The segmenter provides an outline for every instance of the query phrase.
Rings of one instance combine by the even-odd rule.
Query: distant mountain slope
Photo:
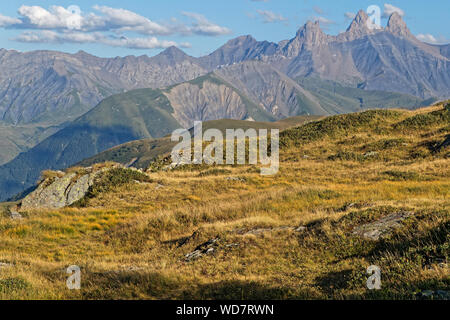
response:
[[[313,95],[287,76],[276,69],[265,63],[254,61],[248,61],[217,69],[215,73],[244,92],[247,96],[251,97],[254,101],[258,101],[264,109],[278,119],[304,114],[313,114],[318,115],[333,114],[334,112],[322,107],[319,101]]]
[[[101,58],[93,56],[81,51],[76,54],[48,51],[22,52],[0,49],[0,131],[11,130],[11,126],[28,127],[35,126],[43,129],[34,131],[35,137],[27,143],[23,142],[20,137],[0,135],[0,153],[5,156],[0,156],[0,162],[13,158],[20,152],[25,151],[47,137],[45,128],[51,128],[74,120],[91,109],[106,97],[129,90],[140,88],[158,88],[192,79],[206,73],[196,60],[175,47],[171,47],[158,55],[150,58],[146,56],[117,58]]]
[[[318,115],[328,115],[355,112],[371,108],[405,108],[412,109],[430,105],[436,99],[423,100],[414,96],[391,92],[372,91],[344,86],[335,81],[323,80],[317,77],[301,77],[294,80],[267,64],[260,61],[245,61],[217,69],[214,73],[224,79],[229,83],[238,88],[276,118],[281,119],[292,116],[305,114]]]
[[[272,121],[290,116],[313,114],[324,115],[357,111],[369,107],[400,107],[402,103],[411,108],[419,106],[423,101],[416,98],[399,94],[376,93],[362,90],[337,86],[331,88],[329,83],[307,81],[308,90],[273,68],[261,62],[253,61],[229,66],[187,82],[161,89],[138,89],[106,98],[96,107],[26,152],[21,154],[10,162],[0,167],[0,199],[5,199],[32,186],[44,169],[63,169],[112,147],[134,140],[163,137],[179,127],[191,128],[195,120],[207,121],[221,119]]]
[[[210,73],[190,81],[163,89],[163,92],[170,102],[174,110],[173,117],[185,128],[192,127],[195,120],[207,121],[224,118],[237,119],[252,119],[258,121],[272,121],[276,119],[274,115],[267,111],[241,92],[241,87],[232,85],[214,73]]]
[[[338,81],[350,86],[358,86],[364,89],[397,92],[414,95],[424,99],[433,97],[444,98],[450,97],[450,65],[448,45],[439,46],[422,43],[413,36],[400,16],[396,12],[391,16],[385,29],[371,30],[367,27],[368,16],[364,11],[360,11],[346,31],[336,36],[327,35],[322,31],[318,22],[308,22],[297,32],[295,38],[277,43],[259,42],[249,36],[240,37],[230,41],[210,55],[200,59],[203,66],[209,69],[250,60],[260,60],[266,62],[275,68],[293,78],[315,76],[328,80]]]
[[[105,150],[129,141],[148,138],[156,138],[164,136],[181,127],[188,128],[193,125],[194,120],[200,120],[204,121],[222,118],[249,119],[271,121],[275,118],[235,88],[213,74],[209,74],[191,81],[161,90],[145,89],[140,89],[112,96],[104,100],[96,107],[68,125],[63,129],[46,139],[28,151],[21,154],[12,161],[0,167],[0,199],[5,199],[30,187],[36,182],[42,170],[47,169],[63,169]]]
[[[287,78],[312,77],[338,82],[345,86],[363,89],[395,92],[413,95],[425,99],[436,97],[442,99],[450,97],[450,45],[432,45],[420,42],[411,33],[399,14],[392,14],[386,27],[378,30],[369,30],[366,23],[369,16],[361,10],[346,31],[336,36],[327,35],[322,31],[318,22],[308,22],[296,32],[295,37],[275,43],[256,40],[250,36],[243,36],[232,39],[209,55],[198,58],[190,57],[178,48],[172,47],[151,58],[147,56],[133,56],[110,58],[99,58],[81,51],[75,54],[47,51],[22,52],[0,49],[0,126],[21,125],[34,125],[41,127],[59,126],[74,120],[91,109],[106,97],[129,90],[141,88],[160,88],[189,81],[209,73],[222,70],[222,78],[237,80],[245,84],[245,93],[263,106],[264,110],[278,118],[299,113],[309,114],[345,112],[348,108],[330,109],[330,105],[318,105],[318,97],[306,94]],[[2,159],[10,159],[33,145],[11,135],[9,140],[0,135],[0,153],[6,154]],[[261,61],[267,64],[253,65],[254,72],[263,82],[247,82],[240,78],[242,74],[225,74],[223,70],[243,62]],[[40,142],[46,137],[45,130],[37,130],[34,142]],[[204,117],[210,119],[224,117],[217,109],[217,115]],[[254,91],[264,85],[268,94]],[[185,93],[193,88],[186,84]],[[273,88],[268,80],[273,75]],[[289,96],[292,92],[302,92]],[[283,92],[284,85],[287,91]]]
[[[223,66],[248,60],[252,60],[256,59],[262,55],[273,54],[276,52],[277,44],[266,41],[257,41],[250,35],[238,37],[227,42],[226,44],[219,48],[209,55],[198,58],[199,63],[205,68],[211,71]]]
[[[80,51],[76,55],[50,51],[19,52],[0,49],[0,98],[0,121],[14,124],[36,122],[58,123],[73,120],[93,107],[103,99],[115,93],[138,88],[158,88],[192,79],[207,72],[196,63],[194,58],[190,57],[177,48],[172,47],[152,58],[145,56],[136,57],[132,56],[121,58],[99,58]]]
[[[326,35],[320,28],[319,23],[308,22],[299,30],[294,38],[276,43],[257,41],[250,36],[244,36],[231,40],[209,55],[198,58],[190,57],[174,46],[151,58],[147,56],[116,58],[99,58],[81,51],[76,54],[47,51],[22,52],[0,49],[0,121],[14,124],[46,121],[56,124],[74,119],[90,109],[107,96],[127,90],[142,88],[159,88],[193,79],[224,66],[250,60],[259,60],[267,62],[273,67],[293,78],[315,75],[325,79],[347,82],[365,89],[400,92],[415,95],[422,98],[436,97],[445,98],[450,97],[450,70],[449,45],[431,45],[420,42],[413,36],[400,16],[395,13],[390,17],[387,27],[376,31],[369,30],[366,23],[369,16],[361,10],[345,33],[334,36]]]
[[[98,163],[106,162],[110,161],[132,166],[138,168],[147,168],[150,163],[158,157],[169,155],[172,149],[177,143],[170,140],[170,137],[163,137],[158,139],[147,139],[134,141],[123,144],[110,149],[82,161],[77,165],[86,167]],[[261,122],[225,119],[208,121],[203,123],[202,127],[204,131],[210,128],[220,129],[225,134],[225,129],[247,129],[251,128],[258,129],[278,129],[283,130],[291,127],[298,126],[308,122],[318,120],[322,116],[297,116],[274,122]]]
[[[402,108],[413,109],[431,105],[437,100],[433,98],[425,100],[419,98],[411,95],[382,91],[372,91],[344,86],[337,82],[329,80],[322,80],[316,77],[301,77],[296,80],[302,87],[310,92],[320,103],[322,107],[332,113],[347,113],[376,108],[382,109],[391,108]]]
[[[11,126],[13,125],[0,125],[0,165],[8,162],[15,158],[19,153],[27,151],[30,148],[34,146],[46,138],[60,130],[62,126],[56,126],[36,125],[30,124],[32,125]]]
[[[83,159],[98,153],[104,150],[128,141],[146,138],[158,137],[168,134],[181,125],[170,115],[173,111],[169,102],[160,90],[143,89],[130,92],[110,97],[101,102],[98,106],[66,127],[5,165],[0,167],[0,198],[4,199],[24,190],[33,185],[39,176],[41,171],[48,168],[57,169],[65,168]]]

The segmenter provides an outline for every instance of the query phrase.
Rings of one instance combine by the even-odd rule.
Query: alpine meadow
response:
[[[55,5],[0,4],[0,57],[0,300],[171,300],[173,308],[161,310],[166,315],[208,317],[234,315],[278,314],[283,302],[311,300],[450,300],[450,59],[447,4],[428,4],[403,0],[387,3],[316,1],[231,1],[226,5],[201,0],[194,4],[175,0],[171,4],[105,1],[95,6],[85,0]],[[220,305],[201,304],[209,300]]]

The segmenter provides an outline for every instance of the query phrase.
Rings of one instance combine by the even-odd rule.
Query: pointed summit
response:
[[[283,53],[286,57],[290,57],[297,56],[301,52],[303,48],[310,49],[319,46],[328,42],[330,37],[323,32],[320,27],[319,21],[314,22],[308,21],[305,25],[298,30],[295,37],[287,42],[282,49]]]
[[[303,42],[309,44],[307,45],[311,45],[320,44],[326,42],[328,37],[327,36],[321,29],[320,26],[319,21],[311,22],[313,21],[308,21],[304,26],[297,31],[296,38],[303,40]]]
[[[368,14],[364,10],[360,10],[355,17],[350,25],[345,32],[340,34],[337,38],[342,41],[351,41],[358,38],[374,33],[382,29],[377,29],[369,28],[370,21]]]
[[[359,10],[359,11],[348,28],[347,27],[347,32],[359,32],[364,31],[369,29],[368,26],[368,22],[369,18],[367,14],[364,10]]]
[[[166,49],[157,55],[151,58],[152,59],[157,61],[160,63],[171,65],[172,64],[177,64],[182,62],[191,58],[189,55],[188,55],[183,51],[177,47],[175,46],[171,46]]]
[[[413,36],[399,13],[395,12],[390,16],[387,26],[385,30],[395,35],[408,38]]]
[[[162,52],[160,54],[168,57],[177,59],[179,58],[183,58],[188,55],[187,54],[176,46],[170,46]]]

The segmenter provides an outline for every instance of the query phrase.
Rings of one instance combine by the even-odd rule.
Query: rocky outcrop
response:
[[[191,252],[185,255],[185,261],[188,262],[192,261],[204,256],[205,255],[213,254],[215,251],[218,244],[219,238],[213,238],[204,243],[203,243],[198,246]]]
[[[390,16],[386,29],[386,31],[390,32],[390,33],[401,37],[414,38],[407,26],[405,22],[400,15],[396,12],[395,12]]]
[[[315,22],[309,21],[300,29],[299,29],[295,37],[286,43],[286,44],[281,50],[284,56],[290,58],[298,56],[301,51],[305,49],[310,49],[315,46],[323,45],[329,42],[333,38],[330,36],[325,34],[321,29],[318,21]]]
[[[93,172],[91,169],[91,172],[85,172],[84,174],[74,173],[68,173],[58,172],[59,176],[48,178],[41,182],[36,190],[23,199],[21,205],[21,209],[44,208],[53,209],[62,208],[70,205],[83,198],[90,188],[94,183],[95,179],[103,170]]]
[[[381,29],[373,28],[369,28],[370,20],[369,22],[369,17],[365,11],[360,10],[346,31],[337,36],[338,41],[351,41],[362,37],[368,35],[373,34],[377,32],[383,30]]]
[[[401,222],[415,213],[407,211],[402,212],[390,214],[383,218],[374,222],[362,225],[357,227],[353,230],[353,234],[369,240],[373,240],[375,241],[389,236],[393,231],[401,226]]]

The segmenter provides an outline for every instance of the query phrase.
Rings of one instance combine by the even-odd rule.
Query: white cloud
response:
[[[430,34],[420,34],[416,35],[416,38],[421,41],[424,42],[432,44],[445,44],[449,42],[449,40],[442,36],[436,37]]]
[[[54,31],[45,30],[40,32],[28,31],[23,33],[13,40],[16,40],[22,42],[48,43],[61,43],[65,42],[78,43],[93,43],[97,41],[102,35],[98,33],[92,33],[74,32],[61,34]]]
[[[257,10],[258,14],[263,18],[263,22],[266,23],[281,22],[289,20],[280,14],[267,10]]]
[[[167,48],[173,46],[177,46],[177,43],[173,41],[158,40],[156,37],[144,38],[133,38],[119,37],[121,38],[109,39],[103,39],[101,42],[104,44],[117,47],[124,47],[132,49],[148,49],[163,48]]]
[[[72,11],[60,6],[50,6],[50,11],[38,6],[26,6],[24,5],[19,8],[18,13],[22,16],[19,18],[21,22],[15,27],[29,29],[59,29],[80,30],[84,28],[86,24],[91,24],[92,22],[88,23],[88,19],[93,19],[95,16],[83,17],[81,14],[81,10],[77,11]]]
[[[190,47],[190,44],[185,42],[179,45],[173,41],[158,40],[156,37],[138,38],[130,38],[123,36],[109,37],[99,32],[92,33],[74,32],[59,33],[54,31],[45,30],[40,32],[35,32],[31,31],[25,32],[14,39],[20,42],[37,43],[98,43],[110,46],[119,47],[123,47],[133,49],[144,49],[167,48],[171,46]]]
[[[94,13],[83,14],[77,6],[66,8],[59,6],[51,6],[49,10],[43,8],[38,6],[21,6],[17,12],[21,15],[20,19],[22,23],[16,27],[28,29],[42,29],[53,30],[58,29],[77,30],[89,32],[100,31],[113,31],[117,32],[126,31],[131,31],[143,34],[152,35],[167,35],[173,32],[169,28],[154,22],[147,18],[128,10],[95,5],[94,9],[103,14],[100,16]],[[76,10],[68,10],[72,8]]]
[[[319,17],[314,17],[313,19],[314,21],[318,21],[321,25],[326,26],[330,25],[335,23],[335,22],[331,20],[321,16],[317,16]]]
[[[86,43],[101,43],[112,46],[119,46],[137,49],[164,48],[177,44],[176,42],[167,40],[159,40],[154,36],[166,36],[176,34],[185,35],[218,36],[232,33],[230,29],[216,24],[210,21],[203,15],[191,12],[182,12],[183,16],[190,18],[190,23],[178,23],[174,17],[170,23],[159,24],[139,14],[125,9],[94,5],[94,12],[82,12],[78,6],[70,6],[66,8],[59,6],[51,6],[48,10],[38,6],[30,6],[22,5],[18,10],[19,17],[15,18],[0,15],[0,28],[27,30],[17,37],[15,41],[30,42],[38,42],[47,43],[52,42],[63,43],[67,42]],[[132,33],[143,35],[145,37],[128,37]],[[184,42],[178,46],[185,47],[190,47],[190,43]]]
[[[318,6],[314,6],[313,9],[317,14],[323,14],[324,12],[324,10]]]
[[[383,16],[384,18],[388,18],[395,12],[396,12],[401,16],[403,17],[405,14],[405,12],[401,9],[392,5],[393,4],[384,4],[384,9]]]
[[[216,36],[230,34],[231,30],[225,27],[220,26],[209,21],[202,15],[197,13],[189,12],[181,12],[185,16],[194,19],[192,26],[188,26],[182,25],[178,26],[179,31],[184,34],[188,35],[193,34],[211,36]]]
[[[6,16],[0,14],[0,27],[4,27],[16,24],[20,24],[22,22],[19,19]]]
[[[353,20],[356,16],[356,14],[352,12],[346,12],[344,15],[346,19]]]
[[[95,5],[94,9],[104,14],[103,19],[105,22],[105,26],[109,29],[116,29],[120,31],[133,31],[145,34],[156,35],[166,35],[173,32],[167,27],[163,26],[148,19],[140,15],[128,10],[124,9],[118,9],[110,7],[104,6],[99,6]]]

